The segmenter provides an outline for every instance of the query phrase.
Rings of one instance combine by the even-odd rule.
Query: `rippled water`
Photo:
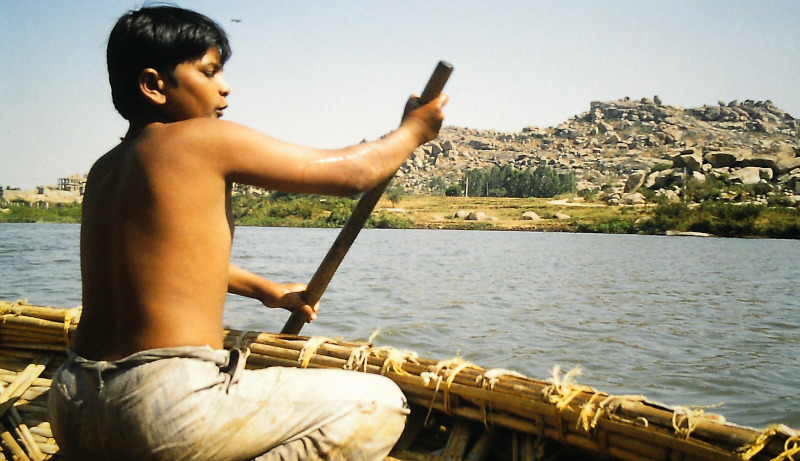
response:
[[[578,381],[614,394],[642,394],[670,405],[723,405],[712,410],[739,424],[759,427],[776,422],[800,428],[800,338],[800,241],[721,239],[513,232],[394,230],[363,230],[326,292],[319,319],[301,333],[362,340],[381,327],[376,343],[415,351],[432,359],[459,355],[482,366],[512,368],[535,378],[548,378],[555,364],[567,370],[580,365],[584,375]],[[78,225],[0,225],[0,299],[28,298],[32,302],[65,306],[80,305]],[[279,281],[308,281],[339,231],[319,229],[238,228],[233,258],[239,265]],[[234,328],[278,331],[289,315],[283,311],[270,310],[231,295],[225,321]]]

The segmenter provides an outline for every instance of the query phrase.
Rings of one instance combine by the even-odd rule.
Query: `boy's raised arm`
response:
[[[399,127],[379,140],[367,142],[336,150],[315,149],[281,141],[234,123],[197,119],[185,122],[187,130],[194,124],[194,136],[180,137],[200,144],[198,148],[207,152],[212,156],[212,162],[227,181],[253,185],[286,192],[313,193],[335,195],[353,195],[373,187],[393,174],[416,147],[436,137],[443,120],[442,108],[447,103],[447,96],[443,95],[423,106],[418,106],[412,97]]]

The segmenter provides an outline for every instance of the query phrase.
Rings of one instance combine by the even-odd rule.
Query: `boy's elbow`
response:
[[[386,175],[376,167],[370,167],[366,165],[362,165],[357,175],[354,174],[352,186],[356,193],[363,193],[377,186],[384,180]]]
[[[342,158],[342,163],[335,168],[336,172],[334,182],[338,190],[338,195],[349,196],[356,195],[376,187],[390,175],[394,173],[394,170],[390,170],[391,166],[384,163],[381,153],[374,148],[360,145],[356,151]]]
[[[335,185],[332,185],[332,192],[334,195],[347,196],[354,196],[367,191],[377,186],[381,181],[381,176],[375,171],[371,169],[360,167],[353,170],[341,177],[341,181],[337,181]]]

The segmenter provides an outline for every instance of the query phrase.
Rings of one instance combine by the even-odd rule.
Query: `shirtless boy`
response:
[[[220,120],[230,89],[221,72],[231,52],[224,32],[213,21],[196,13],[173,7],[150,7],[124,14],[110,34],[107,55],[114,106],[131,124],[123,141],[97,161],[90,172],[84,197],[81,242],[83,305],[82,317],[67,360],[54,379],[50,403],[54,435],[64,454],[75,460],[383,459],[401,434],[407,412],[401,391],[389,380],[379,376],[332,370],[269,369],[244,371],[244,357],[237,351],[223,351],[222,324],[224,302],[227,292],[254,298],[266,306],[303,312],[311,322],[319,309],[303,302],[304,284],[277,284],[229,263],[233,232],[230,186],[235,182],[288,192],[351,195],[375,186],[393,174],[415,147],[436,137],[447,97],[443,95],[422,107],[411,97],[399,128],[379,140],[336,150],[320,150],[282,142],[240,125]]]

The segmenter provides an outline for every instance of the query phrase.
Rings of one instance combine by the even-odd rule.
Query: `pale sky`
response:
[[[776,106],[800,118],[800,1],[507,1],[502,0],[420,1],[258,1],[186,0],[171,2],[203,13],[218,21],[229,34],[234,54],[223,72],[232,88],[226,118],[252,127],[277,138],[318,147],[335,148],[378,137],[397,126],[408,94],[420,92],[438,59],[448,60],[456,67],[445,91],[451,95],[445,125],[516,132],[527,126],[551,127],[589,109],[590,101],[660,96],[665,104],[692,108],[729,100],[772,100]],[[114,146],[128,126],[111,105],[104,55],[107,36],[118,16],[144,2],[119,0],[0,0],[0,131],[0,185],[25,188],[56,183],[58,178],[88,171],[95,159]]]

